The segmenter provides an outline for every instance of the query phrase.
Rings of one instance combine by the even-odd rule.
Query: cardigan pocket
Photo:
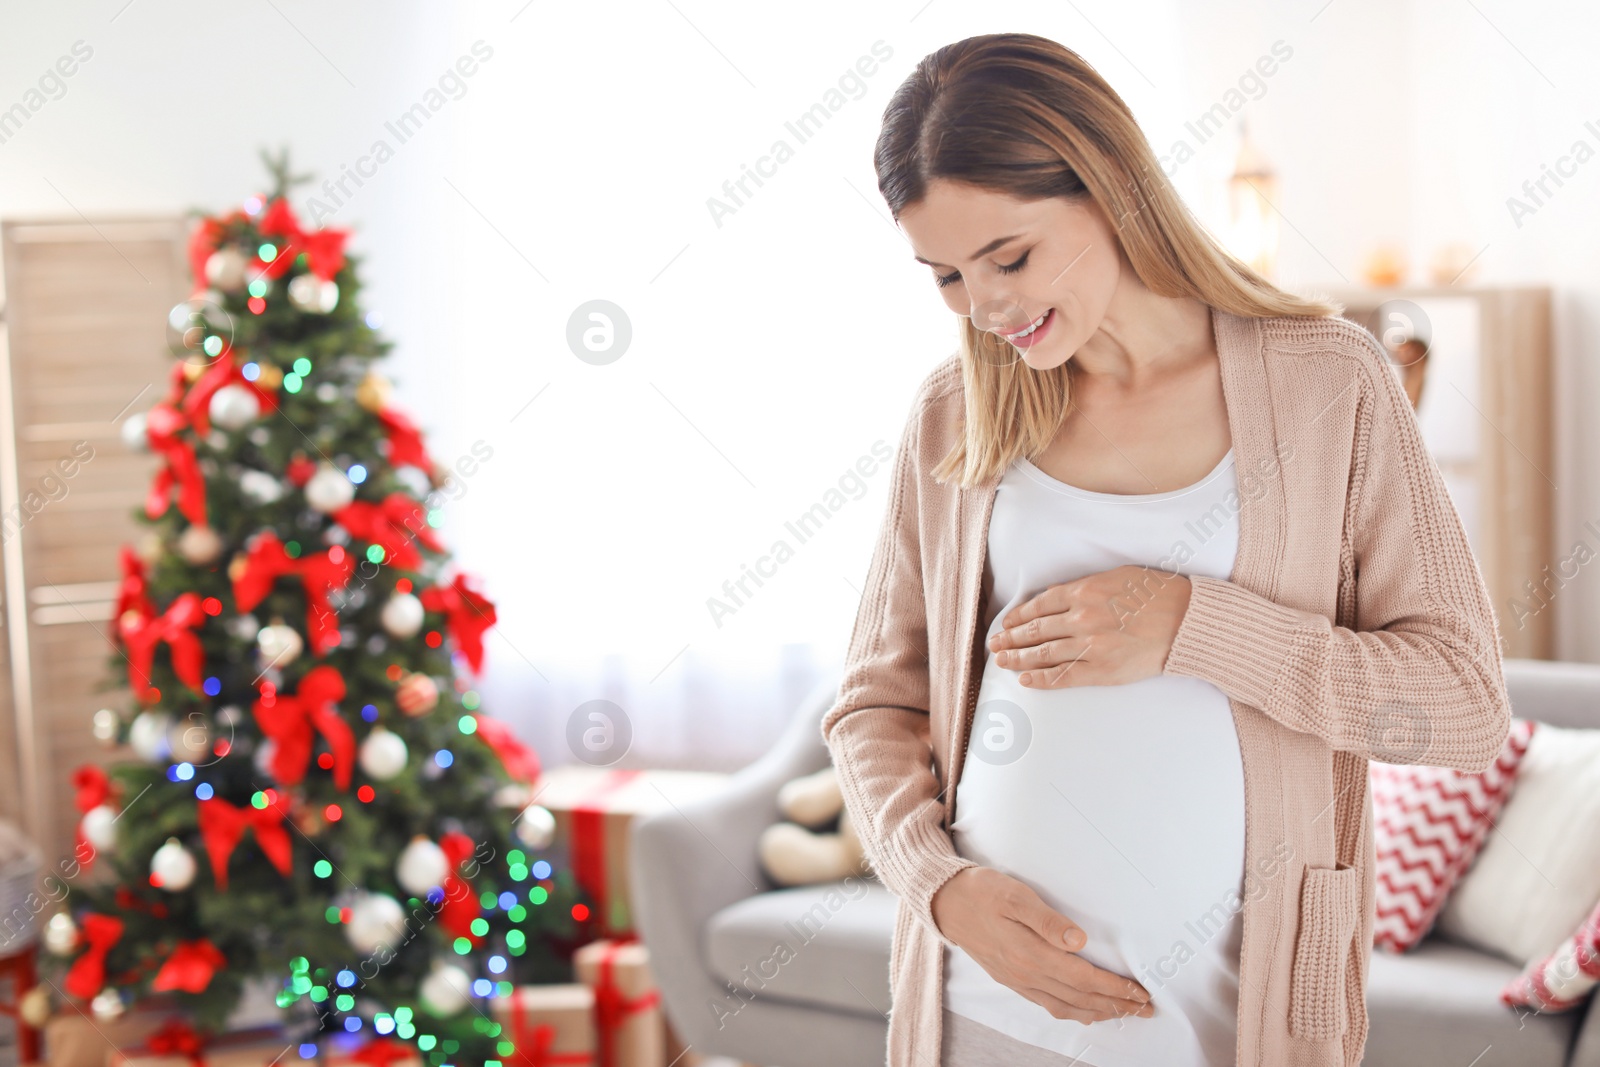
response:
[[[1306,866],[1303,873],[1300,898],[1300,919],[1291,972],[1289,1027],[1293,1037],[1324,1041],[1344,1035],[1349,1025],[1346,982],[1351,947],[1358,924],[1361,888],[1358,869],[1350,866],[1336,867]]]

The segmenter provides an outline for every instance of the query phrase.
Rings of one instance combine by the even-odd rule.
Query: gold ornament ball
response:
[[[230,562],[228,569],[228,574],[230,581],[237,582],[242,578],[248,566],[248,558],[246,554],[241,552],[236,554]]]
[[[48,988],[44,986],[36,986],[24,993],[19,1002],[18,1011],[23,1023],[36,1029],[41,1028],[49,1021],[53,1008]]]
[[[355,395],[359,405],[376,414],[390,403],[392,391],[391,383],[382,375],[370,370],[357,387]]]
[[[281,386],[283,375],[282,369],[264,359],[258,361],[259,372],[255,384],[264,389],[273,390],[277,389]]]
[[[437,684],[431,676],[418,672],[413,672],[402,680],[397,690],[396,701],[402,713],[410,717],[418,717],[426,714],[437,706],[439,695]]]
[[[124,1014],[126,1007],[121,997],[115,989],[107,987],[94,997],[90,1004],[91,1014],[98,1022],[113,1022]]]

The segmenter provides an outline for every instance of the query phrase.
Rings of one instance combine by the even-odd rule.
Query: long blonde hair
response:
[[[1339,312],[1338,305],[1282,291],[1229,253],[1195,219],[1172,186],[1125,102],[1084,59],[1058,42],[1031,34],[1001,33],[968,37],[925,56],[889,100],[874,155],[879,188],[895,218],[925,197],[930,180],[949,180],[1026,199],[1091,197],[1115,228],[1123,251],[1141,282],[1159,296],[1195,298],[1211,307],[1245,317],[1326,316]],[[1008,353],[1009,344],[960,315],[960,358],[965,384],[965,428],[961,437],[932,473],[940,483],[959,474],[958,483],[967,486],[995,477],[1019,456],[1034,457],[1054,439],[1070,406],[1069,362],[1038,372]]]

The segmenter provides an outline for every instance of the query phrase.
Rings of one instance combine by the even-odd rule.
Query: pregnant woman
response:
[[[880,192],[959,323],[959,350],[924,379],[906,424],[838,699],[821,724],[848,803],[880,879],[900,898],[890,966],[889,1067],[1355,1066],[1362,1058],[1373,899],[1369,758],[1480,771],[1496,757],[1509,729],[1497,623],[1461,523],[1382,348],[1328,305],[1283,292],[1224,252],[1184,209],[1122,99],[1076,54],[1039,36],[998,33],[964,40],[927,55],[890,101],[875,154]]]

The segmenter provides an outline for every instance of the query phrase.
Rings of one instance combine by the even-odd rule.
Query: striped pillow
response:
[[[1600,906],[1597,906],[1575,934],[1545,958],[1530,966],[1501,991],[1500,1000],[1507,1005],[1531,1007],[1543,1012],[1562,1012],[1581,1005],[1600,979]]]
[[[1369,761],[1375,837],[1375,908],[1374,945],[1393,953],[1404,952],[1419,943],[1432,927],[1452,887],[1472,863],[1506,801],[1536,725],[1535,721],[1513,717],[1509,734],[1496,761],[1480,774],[1466,774],[1450,768]]]

